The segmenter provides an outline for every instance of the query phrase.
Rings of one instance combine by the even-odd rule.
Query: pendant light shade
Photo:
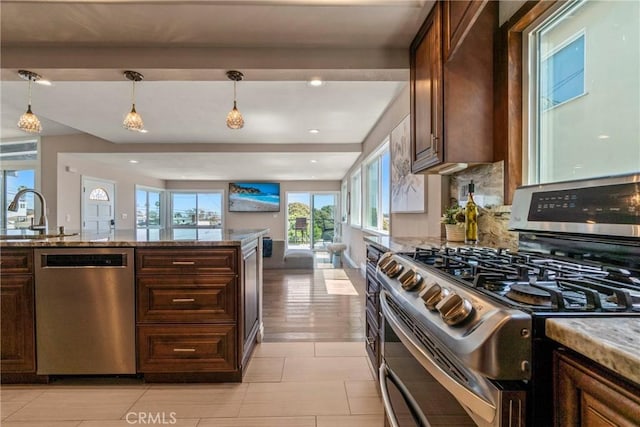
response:
[[[18,72],[21,78],[28,80],[28,106],[26,111],[20,118],[17,125],[19,129],[29,133],[39,133],[43,130],[41,124],[37,116],[31,111],[31,86],[33,81],[41,80],[41,76],[30,71],[24,70],[19,70]]]
[[[234,101],[232,110],[228,113],[226,121],[227,126],[231,129],[241,129],[244,125],[244,120],[241,113],[237,108],[236,95],[236,83],[244,78],[243,74],[239,71],[231,70],[226,73],[227,77],[234,82]]]
[[[142,118],[135,108],[135,83],[143,80],[144,76],[138,72],[132,71],[125,71],[124,75],[128,80],[132,81],[132,107],[130,112],[126,116],[123,122],[123,127],[128,130],[133,131],[142,132],[144,129],[144,124]]]

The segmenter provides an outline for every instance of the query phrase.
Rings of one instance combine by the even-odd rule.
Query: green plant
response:
[[[464,209],[456,204],[445,209],[445,210],[440,221],[445,224],[462,224],[465,222],[465,218]]]

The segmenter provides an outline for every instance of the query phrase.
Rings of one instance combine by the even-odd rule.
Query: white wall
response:
[[[48,203],[48,216],[50,229],[62,224],[69,230],[80,230],[80,188],[82,175],[120,182],[116,186],[116,227],[124,229],[133,227],[135,219],[135,213],[133,197],[133,188],[136,183],[160,188],[164,188],[164,181],[146,177],[123,173],[113,168],[108,168],[98,164],[68,157],[71,153],[94,152],[114,152],[121,148],[117,145],[87,134],[72,134],[74,135],[50,136],[41,138],[41,189]],[[70,173],[65,171],[65,166],[70,166],[78,172]],[[121,220],[121,213],[127,213],[127,220]],[[67,213],[71,216],[70,221],[66,221]]]
[[[112,167],[107,167],[99,163],[77,158],[73,154],[59,153],[57,157],[57,201],[56,205],[57,209],[55,216],[50,215],[50,229],[57,225],[63,225],[69,230],[81,230],[81,208],[82,198],[81,185],[83,176],[115,182],[115,228],[120,229],[131,229],[135,228],[136,213],[135,208],[135,185],[143,185],[158,188],[164,188],[164,181],[139,175],[135,175],[121,171]]]
[[[270,228],[269,236],[274,239],[283,240],[286,238],[286,193],[289,191],[340,191],[340,181],[280,181],[281,203],[280,212],[271,212],[257,213],[245,212],[241,213],[237,212],[228,212],[226,204],[226,198],[228,195],[228,181],[167,181],[166,186],[166,190],[224,190],[224,196],[225,209],[224,220],[224,227],[230,229],[257,228]]]
[[[443,204],[443,196],[447,196],[446,183],[440,175],[425,175],[425,189],[426,213],[391,213],[391,236],[396,237],[412,236],[437,237],[441,236],[442,227],[439,221]],[[389,136],[391,132],[410,112],[410,103],[409,84],[390,105],[367,136],[363,144],[363,151],[361,155],[343,179],[348,179],[353,171]],[[371,233],[358,227],[343,225],[343,240],[347,245],[347,255],[359,268],[364,265],[366,255],[363,237]],[[350,187],[347,191],[352,191]]]

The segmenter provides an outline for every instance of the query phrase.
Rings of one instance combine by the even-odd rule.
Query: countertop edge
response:
[[[69,247],[188,247],[211,247],[234,246],[243,246],[252,241],[268,234],[270,229],[266,229],[244,230],[235,231],[231,230],[226,233],[230,235],[217,240],[176,240],[168,239],[139,241],[132,237],[104,236],[105,237],[97,236],[86,237],[82,235],[77,236],[41,239],[7,240],[0,240],[0,248],[10,248]]]
[[[605,318],[547,319],[546,324],[546,335],[551,339],[615,372],[624,378],[640,386],[640,319],[634,319],[618,317]]]

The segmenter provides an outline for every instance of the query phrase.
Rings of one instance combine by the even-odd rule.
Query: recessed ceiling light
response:
[[[313,159],[309,161],[312,163],[317,163],[317,160]]]
[[[138,132],[143,133],[147,133],[150,132],[146,129],[142,129]]]
[[[131,159],[133,160],[129,160],[129,163],[134,164],[136,164],[140,162],[136,160]]]
[[[307,84],[312,87],[319,87],[324,85],[325,83],[324,81],[318,78],[314,78],[310,80],[309,80]]]
[[[317,129],[310,129],[308,132],[312,134],[318,134],[319,132],[319,130]]]
[[[602,134],[598,136],[598,138],[604,140],[604,139],[608,139],[611,137],[608,135]]]

